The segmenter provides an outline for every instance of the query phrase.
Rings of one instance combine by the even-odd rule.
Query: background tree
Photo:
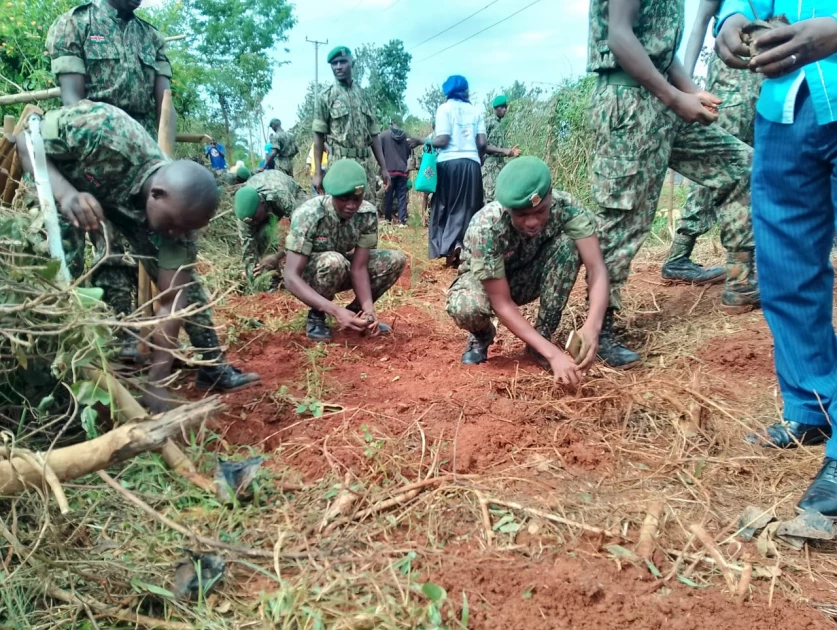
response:
[[[418,98],[418,101],[423,110],[426,111],[431,119],[435,117],[438,107],[446,101],[446,99],[439,84],[431,84],[425,91],[422,96]]]
[[[403,41],[395,39],[382,46],[364,44],[355,51],[354,79],[364,87],[376,110],[379,122],[386,123],[394,116],[404,116],[407,110],[405,99],[408,77],[411,67],[412,56],[405,50]]]

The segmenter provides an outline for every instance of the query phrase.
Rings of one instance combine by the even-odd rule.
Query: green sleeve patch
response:
[[[171,79],[173,75],[171,64],[167,61],[157,60],[155,63],[155,68],[157,75],[165,77]]]
[[[364,234],[361,234],[359,238],[356,246],[361,248],[368,249],[372,249],[376,248],[378,240],[377,233],[368,233]]]
[[[568,221],[563,227],[563,231],[567,236],[573,240],[578,240],[592,236],[596,231],[594,216],[588,210],[582,210],[579,214]]]

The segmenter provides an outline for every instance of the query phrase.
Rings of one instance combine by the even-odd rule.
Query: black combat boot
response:
[[[211,390],[226,393],[243,389],[260,381],[261,377],[255,373],[243,373],[237,368],[225,362],[217,365],[203,366],[199,369],[195,383],[196,389],[203,391]]]
[[[826,457],[822,467],[798,504],[797,509],[801,512],[814,511],[831,518],[837,518],[837,460]]]
[[[750,434],[746,436],[748,442],[770,448],[789,449],[799,446],[810,446],[822,444],[831,437],[832,433],[830,424],[820,425],[805,424],[793,421],[783,421],[770,426],[763,432]]]
[[[321,311],[310,309],[307,317],[306,332],[308,338],[315,341],[329,341],[332,337],[332,333],[326,322],[326,315]]]
[[[620,342],[613,331],[614,317],[614,308],[608,308],[606,312],[599,340],[598,356],[607,366],[617,369],[628,369],[637,365],[641,362],[641,358],[639,354],[629,349]]]
[[[470,333],[465,351],[462,356],[462,363],[466,365],[474,365],[483,363],[487,361],[488,349],[495,339],[496,330],[492,323],[487,331],[478,334]]]
[[[717,266],[706,268],[694,262],[690,259],[695,243],[694,237],[678,234],[674,240],[667,259],[662,267],[661,274],[664,279],[674,282],[680,282],[698,285],[717,283],[723,281],[725,271],[723,267]]]

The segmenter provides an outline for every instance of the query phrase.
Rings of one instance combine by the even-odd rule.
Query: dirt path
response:
[[[555,389],[548,375],[526,358],[521,344],[502,328],[487,365],[465,368],[458,362],[466,338],[443,313],[443,295],[453,273],[427,263],[415,263],[378,311],[396,330],[390,339],[337,334],[331,344],[312,346],[301,331],[304,313],[289,295],[272,294],[235,298],[222,313],[241,330],[231,345],[233,359],[264,378],[260,386],[224,397],[231,410],[217,428],[228,448],[244,445],[275,453],[269,465],[280,475],[313,484],[355,479],[369,505],[373,494],[420,479],[456,474],[464,477],[399,506],[387,519],[345,530],[347,539],[422,549],[416,570],[448,590],[450,614],[462,615],[462,592],[469,603],[470,628],[798,628],[833,627],[831,620],[804,602],[824,599],[837,573],[827,553],[781,550],[779,558],[762,558],[754,547],[734,540],[720,547],[728,559],[783,569],[779,580],[753,579],[750,599],[743,605],[725,590],[720,574],[705,563],[677,568],[690,577],[662,581],[608,547],[621,541],[556,526],[529,514],[495,505],[487,515],[494,530],[490,539],[476,497],[486,495],[516,502],[591,525],[616,529],[634,540],[649,501],[662,498],[666,507],[654,568],[669,574],[674,553],[686,544],[689,524],[700,523],[721,542],[736,529],[731,525],[746,505],[776,506],[780,516],[790,516],[796,496],[816,470],[821,451],[772,455],[743,441],[746,430],[770,423],[778,416],[770,334],[759,313],[730,318],[717,311],[721,288],[674,287],[661,282],[657,260],[639,262],[629,287],[623,326],[647,359],[641,368],[622,374],[597,367],[580,393]],[[564,333],[583,310],[583,287],[578,287],[566,315]],[[701,424],[696,435],[684,429],[690,419]],[[312,417],[310,404],[323,410],[323,417]]]

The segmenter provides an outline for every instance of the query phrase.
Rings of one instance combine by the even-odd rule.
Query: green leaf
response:
[[[700,479],[706,465],[706,458],[702,457],[697,463],[695,468],[694,475],[695,479]]]
[[[37,407],[37,411],[42,413],[46,411],[51,408],[54,403],[54,397],[50,395],[43,398]]]
[[[309,406],[312,412],[314,417],[317,418],[322,417],[324,410],[323,404],[319,402],[315,402],[317,403],[313,403]]]
[[[100,388],[92,382],[82,380],[73,384],[71,390],[77,399],[79,404],[88,406],[98,403],[105,405],[109,405],[111,401],[111,397],[107,391]]]
[[[92,407],[88,406],[83,408],[81,414],[81,424],[85,432],[88,439],[93,439],[99,436],[99,433],[97,423],[98,412]]]
[[[301,415],[302,414],[306,413],[308,409],[308,405],[304,403],[300,403],[296,408],[296,413]]]
[[[652,575],[657,578],[662,578],[662,574],[659,570],[653,563],[651,560],[647,559],[645,561],[648,568]]]
[[[532,598],[534,590],[534,586],[529,586],[524,592],[522,596],[524,600],[529,600]]]
[[[504,533],[516,533],[522,528],[522,524],[517,522],[513,522],[511,523],[507,523],[501,526],[497,531]]]
[[[604,547],[615,557],[620,558],[624,558],[632,561],[637,559],[636,554],[632,551],[626,548],[619,545],[614,544]]]
[[[504,531],[500,529],[511,523],[515,523],[515,515],[507,513],[492,527],[493,531]]]
[[[428,607],[428,619],[429,627],[425,630],[435,630],[439,629],[442,623],[442,616],[440,612],[437,608],[435,603],[431,603]]]
[[[48,281],[54,280],[60,268],[60,261],[51,258],[43,267],[36,268],[35,271],[39,276]]]
[[[684,576],[678,574],[677,579],[682,583],[692,588],[700,589],[704,589],[709,587],[709,585],[700,585],[688,578]]]
[[[468,625],[469,617],[469,607],[466,594],[463,590],[462,595],[462,606],[460,622],[462,628],[467,629]]]
[[[429,599],[436,604],[443,602],[447,595],[444,589],[436,584],[431,582],[426,582],[421,587],[422,593]]]

